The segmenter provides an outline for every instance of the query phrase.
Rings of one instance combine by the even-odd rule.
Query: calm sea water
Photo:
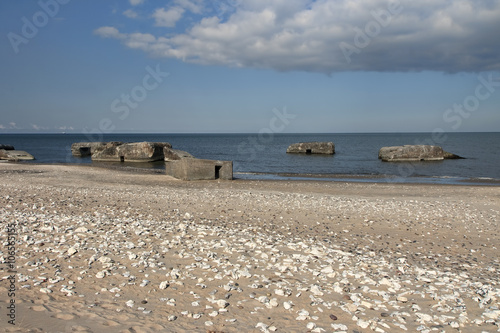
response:
[[[448,133],[438,138],[429,133],[378,134],[272,134],[261,135],[253,134],[105,134],[98,140],[131,142],[146,141],[169,142],[174,148],[187,151],[199,158],[229,160],[234,162],[235,178],[258,179],[282,179],[312,177],[324,179],[351,179],[360,181],[377,180],[401,182],[442,183],[454,183],[466,181],[494,183],[500,180],[500,133]],[[90,158],[76,158],[71,155],[70,147],[73,142],[92,141],[85,134],[0,134],[0,143],[14,145],[16,149],[28,151],[36,157],[38,163],[92,163]],[[378,150],[384,146],[404,145],[405,144],[436,144],[442,146],[444,150],[460,155],[467,159],[429,162],[395,163],[382,162],[378,158]],[[336,154],[331,156],[285,154],[287,147],[293,143],[309,141],[333,141],[336,146]],[[132,165],[136,167],[165,168],[162,162],[144,165]]]

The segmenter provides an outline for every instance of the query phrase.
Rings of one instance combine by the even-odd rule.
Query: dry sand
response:
[[[208,181],[182,182],[161,174],[91,167],[1,163],[0,170],[1,271],[0,298],[1,304],[0,331],[15,332],[396,332],[498,332],[500,323],[500,265],[499,252],[500,188],[495,186],[451,186],[299,181]],[[15,227],[15,296],[9,298],[8,225]],[[15,300],[15,326],[8,323],[8,305]]]

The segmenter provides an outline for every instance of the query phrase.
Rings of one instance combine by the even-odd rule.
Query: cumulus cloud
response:
[[[136,6],[141,4],[146,0],[129,0],[129,1],[132,6]]]
[[[154,35],[147,33],[124,33],[113,27],[101,27],[95,33],[103,37],[119,39],[130,48],[139,48],[154,56],[180,59],[184,61],[206,65],[220,65],[238,67],[269,68],[280,71],[290,71],[295,70],[330,73],[340,71],[421,71],[426,70],[450,72],[500,70],[500,40],[496,34],[500,29],[500,2],[491,0],[433,0],[390,2],[379,0],[272,0],[250,0],[235,3],[233,10],[227,18],[212,12],[203,16],[191,16],[189,20],[197,19],[186,31],[171,35]],[[203,3],[197,0],[175,0],[176,7],[156,10],[153,15],[157,26],[174,27],[186,10],[202,13]]]
[[[122,34],[120,33],[118,29],[108,26],[104,26],[106,27],[101,27],[95,30],[94,33],[104,38],[127,39],[130,39],[130,35]]]
[[[135,18],[139,15],[136,12],[130,9],[127,10],[122,13],[127,17],[131,18]]]
[[[31,125],[32,129],[33,129],[37,131],[43,130],[47,130],[47,128],[36,124],[33,124]]]
[[[175,0],[174,2],[180,7],[190,11],[196,14],[200,14],[203,12],[204,6],[203,4],[203,0]]]
[[[180,20],[185,10],[180,7],[174,7],[167,10],[162,8],[157,9],[152,15],[155,20],[155,25],[162,27],[175,27],[178,20]]]

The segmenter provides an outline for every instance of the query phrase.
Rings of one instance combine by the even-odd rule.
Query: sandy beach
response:
[[[0,291],[1,308],[0,331],[15,332],[404,332],[500,332],[500,227],[500,188],[496,186],[466,186],[306,181],[203,181],[183,182],[153,171],[119,170],[77,165],[45,165],[0,163],[1,278]]]

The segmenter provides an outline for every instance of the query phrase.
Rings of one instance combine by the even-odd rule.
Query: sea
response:
[[[173,148],[186,151],[198,158],[233,161],[234,179],[273,180],[298,180],[309,179],[331,181],[461,184],[500,185],[500,133],[457,133],[382,133],[302,134],[276,133],[242,134],[94,134],[0,134],[0,144],[11,144],[18,150],[24,150],[35,156],[36,160],[21,163],[69,164],[91,164],[132,169],[150,169],[158,173],[166,167],[163,162],[138,164],[132,163],[122,163],[100,164],[88,158],[78,158],[71,155],[71,145],[76,142],[105,141],[139,142],[144,141],[172,143]],[[378,152],[381,147],[414,144],[429,144],[442,146],[444,150],[465,158],[464,159],[414,162],[384,162],[378,159]],[[287,147],[295,142],[330,141],[334,143],[336,152],[333,156],[286,154]]]

